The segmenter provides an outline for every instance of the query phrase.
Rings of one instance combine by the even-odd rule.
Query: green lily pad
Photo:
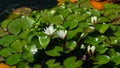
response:
[[[47,61],[46,64],[47,66],[45,67],[52,68],[63,68],[59,65],[61,64],[57,62],[58,63],[55,63],[55,59],[51,59]]]
[[[50,41],[50,38],[47,36],[39,36],[38,39],[39,37],[39,42],[42,48],[45,49],[48,45]]]
[[[110,57],[106,55],[96,55],[98,56],[94,56],[92,59],[95,61],[92,63],[97,64],[106,64],[110,61]]]
[[[62,48],[58,46],[54,46],[56,47],[51,50],[47,51],[46,50],[46,54],[50,56],[60,56],[62,54],[58,53],[63,51],[63,48]]]
[[[63,62],[65,68],[72,68],[70,67],[75,68],[80,68],[82,64],[82,61],[78,60],[79,61],[76,61],[76,57],[74,56],[70,57],[69,57],[64,60],[64,64]]]
[[[67,42],[66,45],[66,49],[67,47],[70,51],[74,50],[77,45],[77,42],[75,41],[70,41],[72,42]]]
[[[12,43],[10,47],[17,51],[18,52],[22,52],[23,47],[28,43],[24,40],[20,41],[22,40],[16,40],[16,41]]]
[[[13,49],[11,48],[4,48],[0,50],[0,55],[4,57],[9,57],[7,56],[13,55],[11,54],[17,52]]]
[[[13,54],[7,58],[5,62],[10,65],[12,65],[16,64],[21,61],[21,54]]]
[[[0,45],[2,45],[4,47],[9,47],[11,43],[15,41],[17,38],[17,36],[13,35],[10,35],[0,38]]]
[[[101,32],[99,33],[105,33],[109,27],[109,24],[102,24],[102,25],[99,31]]]
[[[18,18],[14,20],[12,20],[8,26],[8,31],[12,34],[17,34],[15,35],[19,34],[22,29],[27,29],[33,26],[34,20],[32,18],[28,17],[24,17],[22,18]]]

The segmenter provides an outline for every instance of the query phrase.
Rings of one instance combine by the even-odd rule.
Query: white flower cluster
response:
[[[52,36],[56,30],[53,26],[54,25],[50,25],[50,26],[45,28],[44,31],[45,34],[49,36]],[[67,34],[67,30],[58,30],[57,33],[56,33],[59,38],[64,39],[65,38]]]

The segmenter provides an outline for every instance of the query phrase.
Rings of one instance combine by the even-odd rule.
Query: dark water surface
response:
[[[2,21],[9,13],[10,12],[14,9],[20,7],[29,7],[33,9],[39,9],[46,8],[50,8],[56,5],[57,1],[58,0],[0,0],[0,21]]]

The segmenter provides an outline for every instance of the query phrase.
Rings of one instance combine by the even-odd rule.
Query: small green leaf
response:
[[[106,9],[111,9],[120,8],[118,4],[105,4],[104,7]]]
[[[6,59],[6,61],[5,62],[10,65],[12,65],[16,64],[21,61],[21,54],[14,54],[10,56]]]
[[[8,30],[11,34],[15,34],[15,35],[19,34],[20,30],[21,32],[20,23],[20,19],[14,19],[16,20],[12,20],[8,26]]]
[[[13,35],[10,35],[0,38],[0,45],[4,46],[2,47],[7,47],[13,42],[17,39],[17,36]]]
[[[39,37],[39,42],[43,49],[44,48],[45,49],[48,45],[50,41],[50,38],[47,36],[39,36],[38,39]]]
[[[22,39],[27,39],[28,36],[31,31],[29,30],[25,31],[24,31],[20,33],[19,37]]]
[[[26,46],[23,53],[23,59],[27,61],[28,62],[33,62],[34,60],[33,54],[32,54],[30,50],[31,48],[30,49],[31,46],[26,47],[28,46]]]
[[[84,14],[80,16],[82,17],[79,18],[79,21],[83,21],[87,19],[90,15],[88,14]]]
[[[72,29],[78,26],[78,21],[74,20],[70,21],[66,21],[63,25],[64,28],[67,28]]]
[[[47,55],[52,56],[60,56],[62,54],[58,53],[63,51],[63,49],[61,47],[57,46],[55,46],[55,48],[51,50],[47,51],[46,52]]]
[[[107,17],[112,14],[116,14],[118,11],[115,9],[108,9],[110,10],[106,10],[104,13],[105,16]],[[114,11],[114,12],[113,13],[113,11]]]
[[[98,10],[94,9],[90,11],[93,15],[94,16],[100,17],[100,12]]]
[[[94,57],[93,58],[94,62],[92,63],[97,64],[106,64],[110,61],[110,57],[106,55],[98,55]]]
[[[101,54],[105,53],[108,49],[105,45],[98,45],[97,44],[96,49],[97,54]]]
[[[76,57],[75,56],[71,56],[73,57],[70,57],[64,60],[64,64],[63,62],[65,68],[72,68],[70,67],[75,68],[80,68],[82,64],[82,61],[78,60],[79,61],[76,61]]]
[[[109,24],[102,24],[102,25],[99,31],[101,32],[99,33],[103,33],[107,31],[106,30],[109,28]]]
[[[12,19],[7,19],[2,22],[1,23],[1,27],[3,28],[7,28],[8,25]]]
[[[120,53],[117,52],[115,53],[111,56],[111,61],[115,62],[117,66],[118,64],[119,66],[120,62],[119,59],[120,61]]]
[[[28,68],[28,62],[22,61],[20,62],[15,66],[18,68]]]
[[[99,39],[97,38],[89,37],[85,39],[84,43],[91,44],[92,45],[96,45],[100,43]]]
[[[51,59],[46,62],[48,68],[63,68],[59,65],[61,64],[57,62],[58,63],[55,63],[55,59]]]
[[[33,26],[34,22],[35,22],[34,19],[33,19],[29,17],[23,17],[25,18],[21,18],[19,23],[21,24],[19,26],[23,29],[27,29]]]
[[[118,43],[117,37],[110,36],[112,37],[108,38],[110,39],[112,45],[117,45]]]
[[[77,45],[77,42],[75,41],[70,41],[72,42],[67,42],[66,45],[66,49],[67,47],[70,51],[74,50]]]
[[[103,23],[106,22],[110,22],[110,19],[106,17],[100,17],[99,20],[99,22]]]
[[[61,25],[63,23],[63,19],[62,15],[55,15],[57,16],[53,16],[50,20],[51,23],[53,23],[57,25]]]
[[[0,50],[0,55],[4,57],[7,57],[13,53],[17,52],[13,49],[9,48],[4,48]]]
[[[20,41],[22,40],[16,40],[16,41],[12,43],[10,47],[14,49],[18,52],[22,52],[23,47],[28,43],[24,40]]]

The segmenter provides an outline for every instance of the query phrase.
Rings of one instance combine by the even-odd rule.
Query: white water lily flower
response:
[[[58,38],[59,36],[62,40],[63,39],[65,38],[67,34],[67,30],[61,30],[57,31]]]
[[[33,46],[31,49],[32,54],[35,54],[38,50],[36,46]]]
[[[97,22],[97,16],[93,16],[92,18],[91,16],[91,22],[92,24],[96,24]]]
[[[95,46],[91,46],[90,48],[90,44],[87,48],[88,53],[91,57],[94,53],[95,51]]]
[[[56,29],[54,29],[53,25],[48,26],[50,27],[46,27],[46,29],[44,29],[44,33],[50,36],[54,34],[52,33],[54,33]]]

